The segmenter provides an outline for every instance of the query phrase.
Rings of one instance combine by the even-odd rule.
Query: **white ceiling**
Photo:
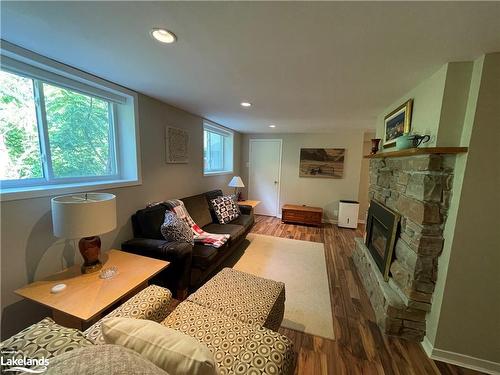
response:
[[[375,118],[384,108],[448,61],[472,60],[486,52],[500,51],[500,3],[458,2],[441,3],[433,2],[349,2],[196,2],[9,2],[1,1],[1,34],[3,39],[205,117],[218,123],[242,132],[283,132],[326,131],[338,128],[375,128]],[[167,46],[158,44],[148,34],[154,26],[168,28],[178,36],[178,42]],[[250,109],[243,109],[239,104],[243,99],[254,103]],[[276,129],[269,129],[268,124],[276,124]]]

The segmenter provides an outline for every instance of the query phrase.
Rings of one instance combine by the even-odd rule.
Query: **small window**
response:
[[[0,69],[0,200],[4,201],[136,185],[141,184],[139,144],[137,140],[139,126],[137,115],[138,98],[137,93],[17,46],[2,40],[0,51],[2,59]]]
[[[221,127],[208,123],[204,123],[204,174],[208,175],[212,174],[233,173],[233,133]]]
[[[0,158],[1,168],[0,177],[3,187],[12,187],[75,182],[85,180],[107,179],[117,175],[113,118],[113,104],[105,100],[33,79],[2,70],[0,76]]]

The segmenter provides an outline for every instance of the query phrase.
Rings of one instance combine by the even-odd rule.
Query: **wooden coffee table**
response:
[[[114,266],[118,267],[118,274],[110,279],[101,279],[98,272],[87,274],[81,274],[80,265],[76,265],[40,281],[34,282],[15,291],[16,294],[51,308],[53,317],[56,322],[67,327],[84,330],[100,318],[103,313],[116,305],[125,301],[147,286],[150,279],[168,266],[169,262],[112,249],[102,255],[103,269]],[[51,293],[51,289],[54,285],[63,283],[68,286],[60,293]]]

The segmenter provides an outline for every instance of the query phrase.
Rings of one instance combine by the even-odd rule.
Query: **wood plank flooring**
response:
[[[254,233],[324,243],[329,280],[335,336],[335,340],[330,340],[281,327],[280,332],[288,337],[294,342],[297,358],[296,374],[364,374],[408,375],[416,374],[472,375],[481,373],[429,359],[421,347],[419,343],[412,343],[382,334],[376,323],[374,313],[351,258],[351,253],[355,238],[363,235],[361,230],[342,229],[327,223],[321,228],[297,225],[283,224],[280,219],[264,216],[256,216],[256,223],[252,231]]]

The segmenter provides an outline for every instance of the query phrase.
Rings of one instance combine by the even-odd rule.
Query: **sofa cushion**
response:
[[[240,211],[237,204],[232,196],[223,196],[212,200],[211,203],[212,205],[218,220],[218,223],[222,224],[226,224],[235,219],[240,215]]]
[[[287,337],[258,325],[247,324],[223,315],[199,305],[186,301],[179,304],[175,310],[164,320],[162,324],[186,334],[205,344],[213,354],[220,374],[292,374],[294,369],[294,358],[293,345]]]
[[[215,213],[213,206],[211,202],[212,200],[222,196],[224,195],[222,191],[223,190],[218,189],[217,190],[213,190],[205,193],[205,197],[206,197],[208,203],[211,216],[214,223],[218,222],[217,216]]]
[[[28,327],[1,343],[2,356],[5,362],[9,358],[21,358],[25,356],[29,358],[38,359],[44,358],[49,359],[63,353],[87,346],[94,345],[84,337],[83,333],[76,329],[63,327],[55,323],[52,319],[48,317]],[[11,351],[13,353],[6,354]]]
[[[42,374],[48,375],[74,375],[78,374],[95,375],[121,375],[125,374],[144,375],[168,375],[168,373],[158,367],[132,350],[126,348],[118,345],[100,345],[82,348],[63,354],[57,356],[51,359],[47,371]]]
[[[140,237],[154,239],[164,239],[160,231],[160,228],[164,221],[165,214],[167,207],[162,204],[158,204],[153,206],[137,211],[133,218],[133,222],[136,229],[138,233],[136,234]]]
[[[212,354],[206,346],[193,338],[180,332],[155,322],[128,318],[110,318],[103,321],[102,330],[106,343],[121,345],[136,352],[167,372],[178,375],[216,375],[216,368]]]
[[[193,196],[184,198],[181,199],[194,222],[200,227],[202,227],[212,222],[212,220],[207,200],[204,194],[201,194]]]
[[[228,246],[228,243],[224,244],[221,248],[215,248],[211,246],[207,246],[199,243],[195,243],[192,250],[192,266],[196,268],[203,269],[203,270],[209,268],[213,262],[220,252],[225,250]]]
[[[232,246],[233,243],[239,241],[246,230],[243,226],[234,224],[217,224],[213,223],[203,227],[203,231],[204,230],[209,233],[222,234],[229,234],[230,236],[228,243],[229,246]]]
[[[249,229],[253,225],[254,221],[254,217],[253,215],[249,215],[241,214],[239,217],[229,223],[230,224],[239,225],[243,226],[245,231]]]

